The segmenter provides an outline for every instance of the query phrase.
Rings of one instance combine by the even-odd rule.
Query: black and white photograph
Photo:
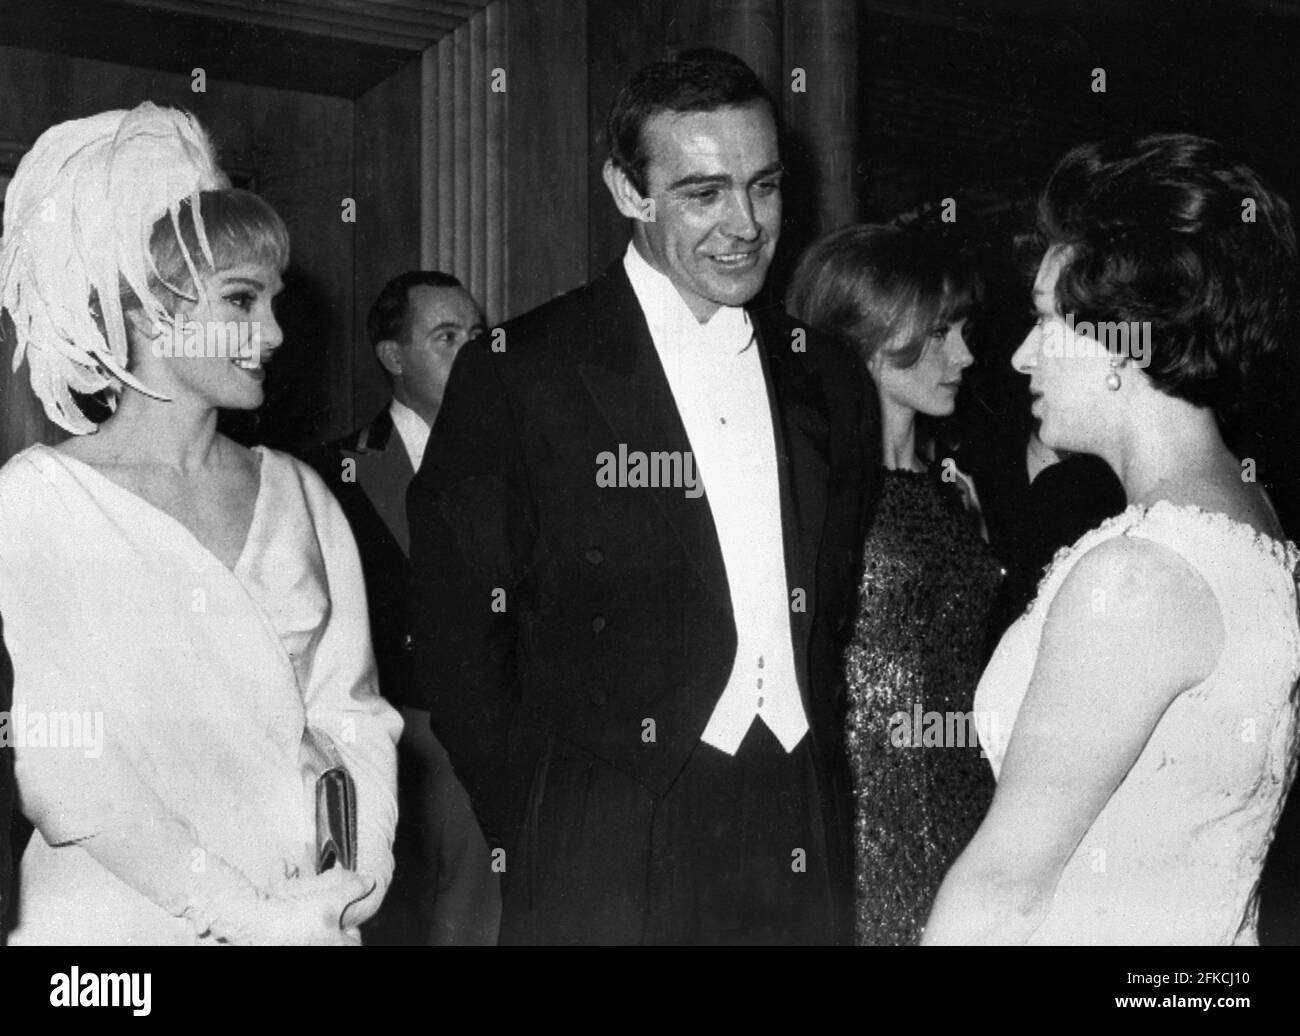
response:
[[[387,974],[395,1005],[448,966],[485,971],[458,947],[716,949],[694,967],[715,999],[746,948],[784,951],[777,965],[847,990],[861,974],[926,998],[925,973],[967,971],[986,987],[1030,959],[1062,1010],[1240,1012],[1281,1004],[1300,935],[1300,584],[1300,0],[0,0],[0,977],[40,1010],[104,1006],[125,1016],[181,1017],[174,972],[200,984],[180,946],[258,946],[259,954],[218,954],[222,985],[323,968],[312,987]],[[613,974],[681,965],[612,953],[595,959]],[[487,969],[548,966],[493,953]]]

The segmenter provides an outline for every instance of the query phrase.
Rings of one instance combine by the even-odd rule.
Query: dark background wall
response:
[[[349,291],[350,321],[344,328],[343,356],[333,366],[338,406],[348,408],[348,414],[326,423],[327,433],[338,435],[372,417],[385,403],[390,391],[377,365],[365,331],[365,319],[369,305],[387,281],[402,271],[420,267],[420,90],[420,63],[412,62],[362,95],[355,103],[355,197],[358,207]]]
[[[223,166],[239,176],[243,170],[255,176],[254,187],[272,203],[290,228],[293,255],[283,298],[282,318],[294,346],[278,357],[268,434],[281,441],[304,423],[317,423],[329,412],[331,397],[348,371],[329,361],[347,351],[352,317],[352,226],[340,222],[340,201],[352,192],[352,103],[337,98],[209,78],[206,93],[193,93],[190,76],[23,49],[0,46],[0,141],[29,146],[41,132],[57,122],[149,100],[188,108],[197,115],[218,145]],[[37,418],[24,383],[2,400],[6,422],[19,422],[43,435],[50,433]]]
[[[1300,8],[1269,0],[1095,0],[1087,6],[1027,0],[489,0],[428,4],[430,24],[403,40],[379,3],[373,29],[355,19],[320,36],[318,24],[219,20],[198,0],[172,3],[196,15],[157,11],[136,0],[0,0],[0,162],[17,155],[52,122],[146,99],[189,106],[210,127],[232,169],[247,172],[288,221],[295,251],[283,303],[289,341],[268,381],[269,404],[239,430],[281,445],[344,433],[382,404],[386,389],[363,336],[364,313],[378,288],[396,272],[423,263],[460,267],[462,255],[431,254],[449,205],[431,206],[427,197],[454,182],[451,210],[460,240],[463,197],[479,203],[473,178],[495,175],[502,218],[492,232],[500,291],[489,320],[506,319],[598,273],[622,251],[628,235],[601,182],[604,118],[618,88],[636,66],[686,46],[719,45],[742,55],[763,76],[781,107],[788,167],[786,227],[770,293],[777,298],[801,247],[816,234],[855,219],[879,219],[948,197],[958,200],[958,232],[974,245],[992,276],[995,306],[977,341],[992,395],[1007,389],[1000,371],[1023,330],[1006,245],[1016,217],[1055,159],[1078,142],[1128,130],[1182,129],[1217,137],[1236,146],[1286,194],[1300,198],[1300,74],[1292,57],[1300,38]],[[457,127],[449,157],[421,142],[426,122],[481,111],[484,103],[503,107],[488,173],[465,155],[467,129]],[[448,73],[438,62],[483,70],[500,60],[510,77],[508,94],[432,95],[421,81]],[[2,376],[0,394],[7,395],[0,459],[48,429]],[[452,50],[426,41],[492,7],[501,51],[479,61],[483,33],[458,32]],[[193,93],[188,69],[207,68],[207,93]],[[340,205],[349,196],[357,201],[357,223],[342,223]],[[1096,68],[1106,71],[1105,93],[1092,89]],[[792,89],[794,70],[804,73],[804,90]]]
[[[589,5],[589,263],[594,270],[612,259],[627,237],[599,182],[603,120],[616,89],[636,65],[688,44],[720,45],[736,51],[764,74],[782,106],[793,143],[823,149],[826,129],[849,127],[836,177],[791,177],[786,198],[797,206],[806,192],[818,197],[807,209],[816,214],[827,192],[838,196],[831,222],[884,218],[946,196],[971,200],[970,217],[999,208],[1038,185],[1055,160],[1075,144],[1127,131],[1177,130],[1200,133],[1236,146],[1281,192],[1300,199],[1300,148],[1295,141],[1300,112],[1300,70],[1293,56],[1300,41],[1300,6],[1266,0],[1095,0],[1087,4],[1046,3],[1041,0],[924,0],[893,2],[672,0],[607,0]],[[808,71],[806,93],[792,93],[789,73],[798,65]],[[809,129],[807,116],[822,109],[844,114]],[[1093,69],[1105,71],[1105,92],[1093,91]]]

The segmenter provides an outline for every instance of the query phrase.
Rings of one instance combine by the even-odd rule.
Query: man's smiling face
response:
[[[653,201],[652,219],[635,224],[635,244],[651,266],[668,276],[698,320],[708,320],[721,305],[740,306],[755,296],[762,287],[780,233],[782,209],[780,186],[782,175],[775,124],[767,103],[755,103],[700,112],[660,112],[646,120],[642,130],[646,161],[646,196]]]

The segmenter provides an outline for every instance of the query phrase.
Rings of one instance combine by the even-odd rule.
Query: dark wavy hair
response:
[[[920,360],[933,328],[971,317],[982,301],[982,282],[949,240],[938,231],[919,221],[902,225],[855,224],[835,230],[814,242],[800,258],[787,293],[787,310],[799,321],[849,342],[868,363],[883,348],[891,365],[907,369]]]
[[[1146,373],[1160,392],[1212,409],[1221,422],[1234,420],[1249,381],[1293,333],[1295,314],[1291,298],[1297,287],[1297,245],[1288,204],[1216,142],[1187,134],[1158,134],[1085,145],[1072,150],[1058,163],[1038,203],[1037,242],[1041,249],[1064,247],[1068,255],[1055,291],[1058,310],[1088,321],[1150,321],[1151,354]]]
[[[641,68],[620,90],[611,107],[606,124],[606,135],[610,160],[627,175],[633,185],[643,197],[648,190],[645,175],[648,158],[644,148],[643,129],[649,118],[662,112],[698,112],[765,102],[775,118],[776,106],[771,96],[749,66],[732,53],[708,48],[686,50],[668,60],[655,62]]]

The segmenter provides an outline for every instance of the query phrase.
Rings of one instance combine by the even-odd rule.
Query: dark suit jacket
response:
[[[407,632],[406,597],[409,539],[405,502],[406,489],[414,473],[405,447],[394,427],[387,406],[366,426],[303,457],[322,477],[341,503],[356,538],[367,592],[372,640],[378,669],[381,693],[393,704],[407,704],[407,675],[412,646]]]
[[[690,446],[635,294],[619,261],[600,278],[504,325],[504,352],[486,339],[464,346],[455,364],[421,469],[407,494],[412,540],[411,628],[416,643],[413,688],[469,792],[491,845],[519,845],[525,816],[536,825],[543,796],[558,861],[508,856],[507,882],[568,882],[585,853],[618,853],[647,839],[654,798],[665,794],[698,742],[730,674],[737,644],[728,584],[707,495],[689,499],[681,488],[600,488],[597,456],[604,451],[688,451]],[[879,438],[876,398],[863,364],[847,347],[811,332],[799,343],[794,322],[776,309],[751,312],[765,368],[777,447],[788,584],[805,609],[791,608],[796,666],[820,773],[829,840],[847,854],[850,804],[843,754],[841,648],[851,612]],[[646,719],[654,719],[654,741],[645,738]],[[628,849],[626,867],[637,867],[637,853]]]
[[[405,712],[407,726],[398,745],[399,820],[394,849],[397,871],[383,906],[364,931],[367,941],[383,944],[425,942],[432,932],[439,943],[494,943],[500,908],[496,877],[466,797],[441,746],[435,740],[425,717]],[[411,706],[408,686],[411,651],[406,612],[409,536],[406,513],[406,491],[414,474],[407,451],[386,406],[366,427],[316,450],[307,458],[336,494],[357,540],[366,585],[372,637],[382,695],[398,706]]]
[[[0,746],[0,921],[4,918],[10,905],[10,893],[14,865],[11,824],[15,799],[15,791],[12,747]],[[12,704],[12,669],[3,642],[3,620],[0,616],[0,713],[8,713]]]

